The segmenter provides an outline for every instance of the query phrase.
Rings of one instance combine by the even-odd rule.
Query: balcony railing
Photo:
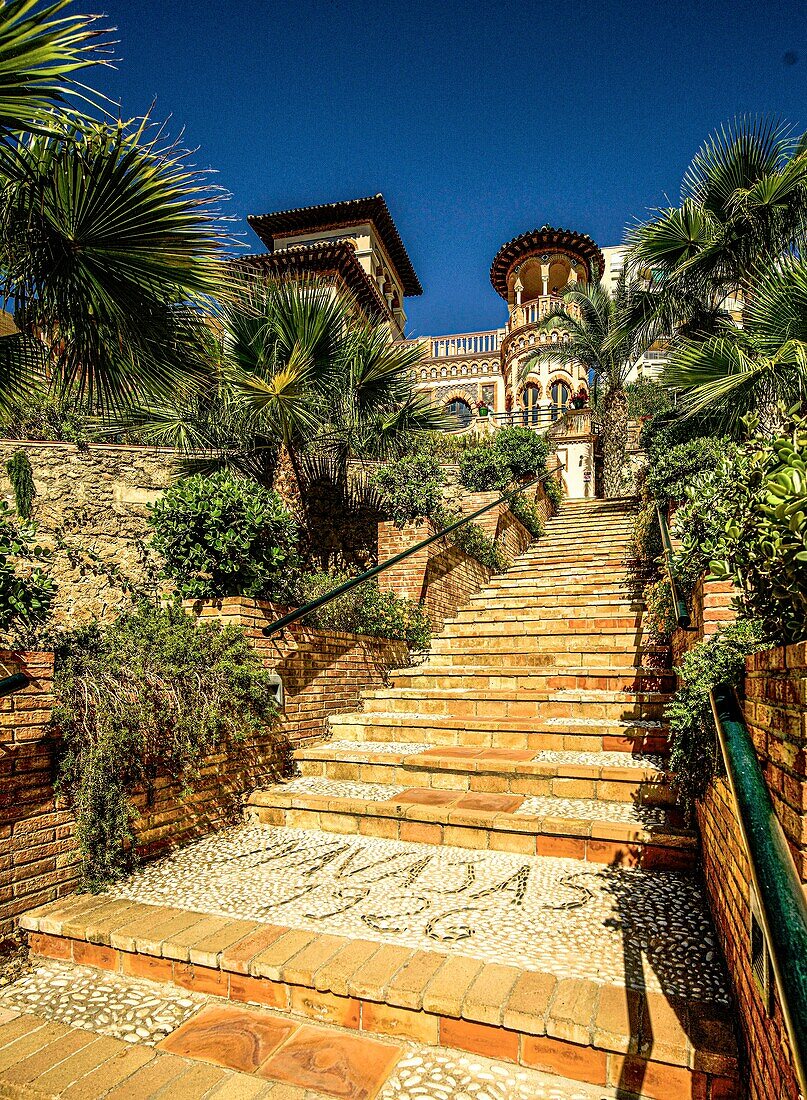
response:
[[[497,329],[432,338],[428,341],[430,358],[446,358],[497,353],[501,345],[503,330]]]
[[[530,324],[535,324],[553,312],[562,309],[575,319],[579,319],[579,309],[574,303],[566,302],[558,295],[546,295],[514,307],[511,312],[507,327],[508,333]]]

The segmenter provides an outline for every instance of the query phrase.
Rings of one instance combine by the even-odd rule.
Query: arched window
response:
[[[521,396],[522,406],[522,420],[524,425],[537,425],[539,420],[540,413],[539,411],[540,389],[537,385],[530,383],[525,386]]]
[[[460,398],[455,398],[445,406],[445,412],[457,418],[462,428],[467,427],[470,422],[472,417],[472,413],[470,405],[464,400]]]
[[[564,381],[554,381],[551,386],[551,418],[554,423],[565,412],[571,396],[570,388]]]

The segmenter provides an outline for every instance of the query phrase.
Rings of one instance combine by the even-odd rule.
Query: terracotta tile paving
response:
[[[463,796],[456,804],[456,808],[486,811],[512,813],[524,802],[524,797],[505,794],[487,794],[483,793]]]
[[[420,788],[411,788],[395,794],[387,801],[399,803],[430,805],[449,805],[458,799],[459,793],[455,791],[448,791]]]
[[[162,1049],[187,1057],[196,1058],[243,1072],[255,1072],[274,1051],[295,1032],[295,1023],[268,1014],[226,1005],[205,1008],[161,1043]]]
[[[401,1054],[401,1047],[372,1039],[335,1033],[322,1028],[303,1025],[277,1054],[270,1058],[258,1071],[260,1075],[303,1087],[313,1088],[344,1100],[374,1100]]]

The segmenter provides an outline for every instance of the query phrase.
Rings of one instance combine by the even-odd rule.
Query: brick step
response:
[[[251,1003],[287,1017],[306,1017],[317,1024],[317,1050],[325,1047],[324,1027],[339,1027],[387,1041],[413,1040],[421,1044],[488,1057],[597,1086],[596,1096],[607,1100],[606,1085],[623,1097],[729,1100],[736,1095],[737,1055],[724,1003],[704,998],[687,1000],[686,1009],[663,992],[631,990],[593,978],[557,977],[549,970],[524,970],[459,954],[381,944],[377,940],[324,935],[317,929],[214,916],[204,911],[82,895],[51,904],[22,917],[34,956],[73,961],[103,971],[141,977],[231,1001],[232,1007]],[[356,1041],[344,1049],[339,1093],[362,1053]],[[550,1096],[561,1097],[562,1078],[557,1076]],[[360,1095],[380,1095],[376,1087]]]
[[[624,650],[633,646],[641,646],[644,641],[644,632],[641,625],[636,623],[635,617],[622,617],[600,621],[597,631],[591,630],[591,621],[584,618],[574,619],[559,619],[548,622],[541,620],[532,621],[528,624],[521,622],[514,616],[511,620],[487,623],[481,618],[475,622],[455,622],[444,630],[442,636],[446,638],[496,638],[507,639],[520,638],[526,648],[556,648],[561,651],[573,644],[573,648],[579,648],[581,639],[586,637],[588,645],[595,643],[604,649],[620,648]]]
[[[328,725],[335,738],[347,740],[413,743],[432,745],[571,751],[620,751],[628,754],[665,753],[668,747],[667,727],[658,721],[628,722],[602,720],[554,722],[512,719],[432,717],[415,712],[399,713],[362,711],[329,716]]]
[[[517,594],[536,592],[560,595],[580,595],[605,596],[610,593],[631,594],[641,595],[643,583],[630,576],[626,571],[621,574],[611,572],[600,582],[592,581],[590,572],[584,572],[575,577],[568,576],[565,572],[559,578],[556,570],[553,575],[548,570],[545,575],[538,577],[515,577],[507,572],[494,576],[482,591],[491,593],[510,592]]]
[[[295,751],[294,758],[302,776],[409,787],[430,787],[442,790],[572,798],[596,798],[602,801],[631,802],[642,805],[671,806],[675,804],[674,784],[661,756],[626,758],[624,753],[536,752],[529,750],[468,748],[464,747],[388,745],[382,742],[328,742]]]
[[[412,842],[578,859],[611,865],[661,870],[691,870],[697,855],[696,834],[682,826],[678,810],[585,799],[470,792],[420,787],[407,788],[324,779],[300,778],[254,791],[247,802],[249,819],[265,825],[370,836]]]
[[[521,668],[535,668],[563,672],[573,670],[581,674],[592,666],[625,671],[668,671],[670,664],[670,653],[658,654],[649,646],[646,652],[633,653],[618,649],[608,653],[601,650],[589,652],[573,652],[525,651],[516,649],[512,644],[505,649],[487,647],[483,640],[463,639],[453,639],[454,643],[462,640],[463,644],[430,651],[427,667],[438,668],[454,667],[467,668],[470,676],[477,670],[516,665]]]
[[[631,563],[625,554],[592,551],[578,547],[579,552],[572,554],[559,552],[555,553],[542,553],[533,560],[525,560],[519,557],[507,572],[515,576],[527,574],[531,575],[547,569],[552,565],[564,565],[564,574],[567,568],[571,574],[585,570],[590,574],[597,569],[623,568],[627,571]]]
[[[493,600],[487,605],[476,605],[460,609],[454,617],[446,621],[446,625],[483,619],[492,623],[511,620],[514,612],[518,612],[518,622],[529,622],[540,620],[548,622],[565,621],[585,621],[592,623],[592,632],[596,633],[600,623],[618,620],[636,620],[643,617],[645,610],[644,603],[625,601],[617,603],[596,603],[586,602],[571,606],[566,602],[555,605],[541,605],[530,600],[510,599],[501,607]]]
[[[430,660],[425,664],[411,668],[398,670],[391,674],[390,681],[394,688],[403,687],[428,690],[445,688],[449,690],[466,686],[476,691],[488,689],[521,693],[525,690],[543,692],[573,690],[644,692],[670,692],[675,690],[675,673],[636,669],[622,672],[607,668],[592,667],[577,669],[538,669],[502,663],[494,669],[477,669],[467,665],[440,667]]]
[[[624,586],[614,585],[610,591],[582,592],[565,592],[556,587],[535,586],[533,590],[501,588],[484,590],[472,596],[461,610],[486,608],[497,609],[505,608],[516,609],[535,606],[550,608],[582,608],[600,609],[604,607],[643,609],[645,605],[641,595],[629,590]]]
[[[312,1022],[312,1017],[211,996],[193,1007],[189,1018],[155,1048],[153,1040],[132,1042],[113,1033],[127,1034],[125,996],[135,1005],[144,1001],[144,980],[37,956],[36,986],[51,994],[61,991],[60,1003],[38,1006],[38,1012],[18,1012],[10,1007],[0,1014],[0,1095],[31,1100],[53,1100],[57,1095],[139,1100],[173,1096],[185,1100],[202,1096],[223,1100],[238,1098],[332,1100],[335,1095],[368,1096],[371,1091],[378,1100],[397,1100],[410,1082],[436,1096],[449,1077],[456,1085],[455,1096],[483,1095],[492,1079],[510,1095],[532,1100],[615,1100],[625,1094],[620,1087],[585,1085],[567,1078],[462,1051],[435,1050],[419,1042],[361,1033],[361,1013],[354,1029]],[[113,996],[109,1024],[97,1024],[97,1031],[85,1022],[87,985]],[[147,983],[151,1001],[169,1006],[188,999],[188,990],[172,982]],[[82,1019],[82,1026],[71,1026],[64,1020]],[[310,1091],[314,1083],[328,1092]],[[336,1076],[331,1066],[341,1064]],[[312,1065],[312,1047],[318,1055]]]
[[[572,691],[520,691],[516,693],[495,691],[477,691],[465,688],[449,689],[381,688],[363,692],[364,713],[383,712],[412,712],[461,718],[533,719],[566,718],[608,718],[618,721],[642,719],[661,719],[668,694],[658,692]]]

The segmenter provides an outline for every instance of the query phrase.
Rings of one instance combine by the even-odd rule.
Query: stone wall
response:
[[[293,627],[278,641],[263,638],[259,628],[276,616],[273,607],[243,599],[196,606],[201,618],[217,618],[243,627],[268,665],[280,672],[286,689],[285,707],[276,726],[261,736],[225,745],[206,757],[188,795],[166,774],[156,774],[148,789],[135,792],[132,799],[139,815],[134,824],[139,854],[147,859],[241,819],[245,799],[255,788],[282,774],[292,748],[324,734],[327,715],[357,708],[361,690],[382,685],[389,667],[406,662],[406,645],[395,641]],[[33,680],[26,688],[0,700],[0,937],[10,932],[19,913],[76,890],[79,868],[73,815],[56,797],[53,786],[58,740],[47,733],[52,708],[53,655],[49,653],[0,654],[0,659],[9,671],[26,670]]]
[[[159,566],[158,558],[144,545],[150,530],[147,520],[147,507],[178,475],[174,452],[142,447],[92,444],[81,448],[71,443],[0,440],[0,492],[12,505],[14,499],[5,464],[15,451],[22,449],[29,455],[36,492],[32,517],[37,527],[38,542],[53,548],[61,538],[72,550],[56,552],[53,559],[53,576],[58,588],[54,611],[56,625],[71,626],[96,620],[109,621],[129,602],[125,592],[126,584],[144,585]]]

